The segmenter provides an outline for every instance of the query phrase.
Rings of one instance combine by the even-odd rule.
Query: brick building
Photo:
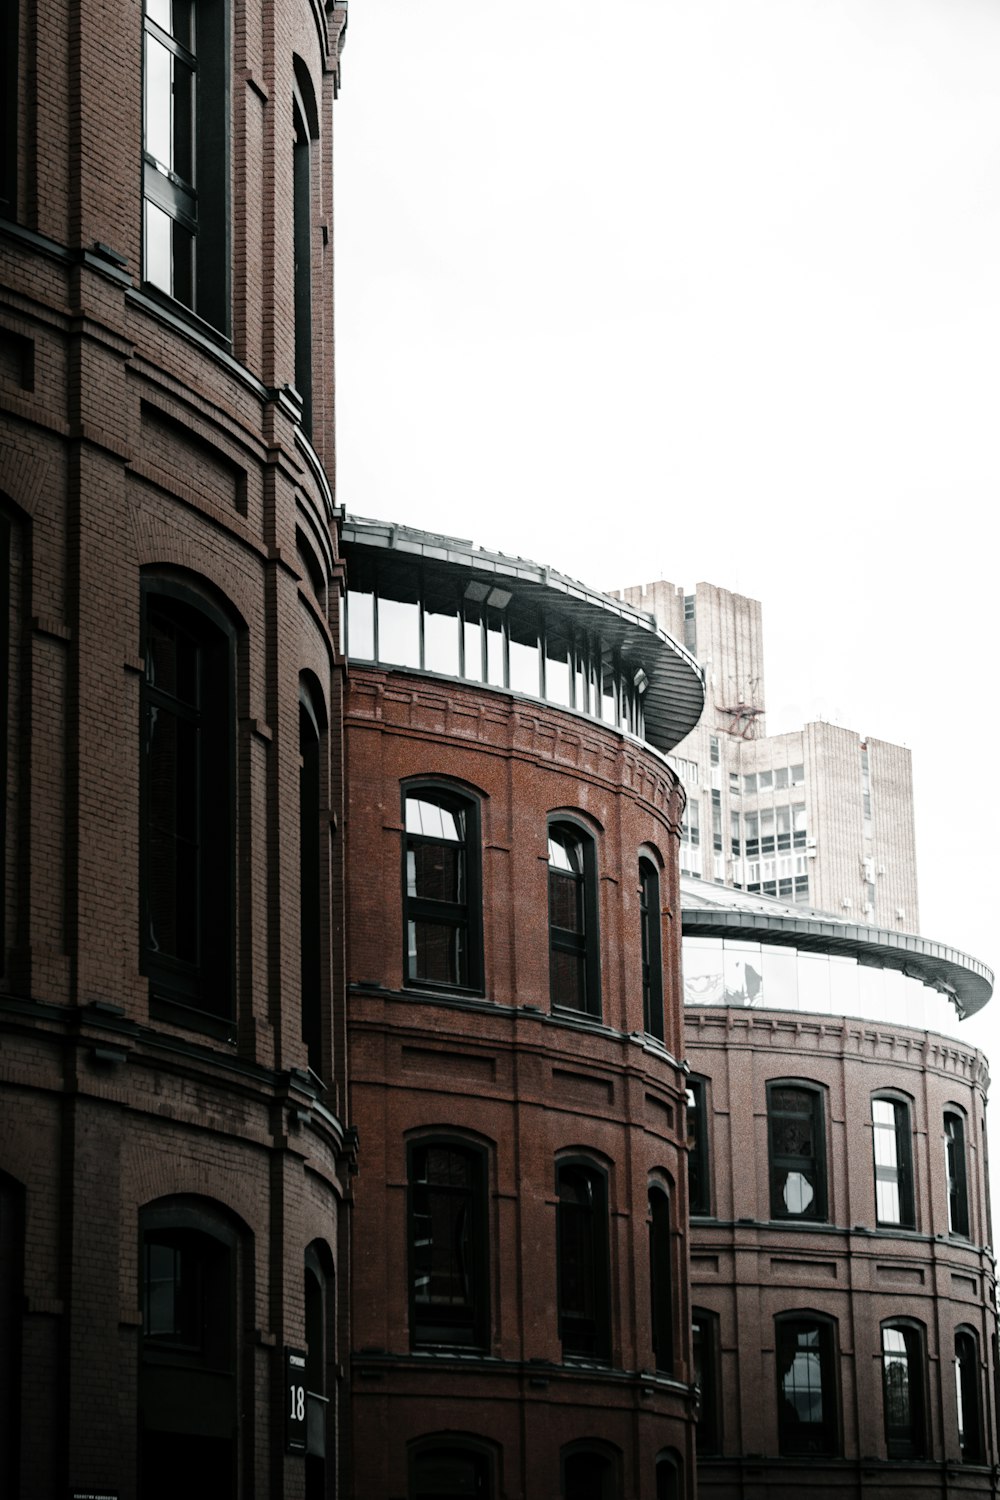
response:
[[[0,1186],[0,1491],[5,1495],[320,1495],[335,1489],[346,1304],[346,1200],[355,1149],[346,1125],[342,942],[336,927],[341,874],[337,527],[332,502],[332,118],[346,8],[201,0],[61,9],[23,0],[4,7],[0,331],[0,594],[0,756],[3,760]]]

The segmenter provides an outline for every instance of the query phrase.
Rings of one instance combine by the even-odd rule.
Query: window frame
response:
[[[582,1361],[592,1364],[610,1364],[612,1351],[611,1320],[610,1209],[609,1174],[606,1168],[590,1157],[573,1155],[557,1159],[555,1183],[556,1213],[556,1300],[559,1335],[564,1363]],[[585,1175],[590,1187],[590,1217],[585,1230],[588,1242],[579,1258],[587,1262],[577,1274],[577,1279],[588,1284],[583,1290],[583,1300],[593,1307],[592,1315],[569,1310],[566,1306],[564,1291],[567,1280],[571,1220],[570,1210],[584,1207],[563,1198],[563,1177],[571,1173]],[[581,1236],[577,1231],[571,1238],[580,1242]]]
[[[835,1318],[809,1309],[791,1309],[775,1315],[775,1366],[777,1379],[776,1412],[779,1455],[783,1457],[838,1457],[842,1448],[838,1328]],[[817,1348],[820,1367],[820,1387],[822,1408],[830,1408],[818,1423],[804,1424],[798,1421],[793,1425],[784,1414],[786,1398],[783,1383],[797,1355],[793,1354],[786,1373],[782,1373],[782,1345],[788,1338],[789,1329],[796,1332],[815,1331],[818,1335]],[[809,1434],[802,1431],[805,1425],[818,1430]]]
[[[910,1101],[906,1096],[894,1091],[881,1090],[871,1095],[870,1112],[873,1141],[873,1184],[875,1199],[876,1225],[881,1228],[914,1230],[916,1226],[912,1136],[912,1113]],[[880,1182],[890,1183],[897,1188],[900,1210],[898,1219],[882,1218],[879,1213],[879,1197],[878,1188]],[[896,1160],[895,1166],[879,1164],[877,1147],[879,1129],[888,1132],[891,1127],[894,1137]],[[880,1124],[875,1118],[876,1103],[890,1104],[893,1108],[894,1120],[892,1127]]]
[[[25,1303],[25,1220],[26,1194],[24,1185],[0,1170],[0,1331],[6,1335],[0,1339],[0,1398],[0,1437],[0,1491],[13,1497],[19,1493],[22,1418],[24,1414],[24,1395],[22,1377],[22,1352]]]
[[[192,585],[156,573],[142,578],[140,651],[146,666],[140,683],[140,970],[149,980],[151,1015],[231,1041],[235,1034],[236,819],[236,629],[220,608]],[[151,683],[151,619],[156,614],[195,640],[198,651],[198,707],[183,703],[176,717],[193,726],[196,742],[198,881],[197,913],[199,958],[196,962],[163,952],[151,942],[151,868],[154,860],[151,805],[151,727],[160,708],[173,713],[166,691]],[[202,937],[212,932],[211,960],[201,957]],[[215,1004],[204,1004],[210,987],[217,998]]]
[[[968,1183],[968,1133],[966,1128],[967,1114],[956,1104],[950,1104],[944,1109],[942,1118],[945,1147],[945,1174],[948,1216],[948,1232],[951,1237],[967,1240],[971,1239],[971,1222]],[[958,1127],[958,1131],[949,1131],[949,1121]]]
[[[408,1476],[408,1494],[411,1500],[439,1500],[442,1491],[426,1487],[418,1470],[422,1462],[447,1456],[466,1456],[472,1460],[475,1471],[473,1475],[473,1500],[491,1500],[495,1492],[495,1477],[496,1463],[493,1448],[485,1440],[461,1433],[443,1432],[422,1437],[409,1445],[407,1458]],[[456,1496],[456,1500],[462,1500],[462,1496]],[[433,1479],[434,1475],[422,1477]]]
[[[688,1212],[691,1217],[712,1217],[712,1179],[708,1119],[709,1115],[710,1081],[707,1077],[692,1074],[687,1077],[685,1106],[686,1116],[686,1136],[688,1151]]]
[[[660,868],[647,852],[639,857],[639,908],[640,912],[643,1013],[643,1023],[646,1034],[665,1044],[665,1016],[663,980],[660,884]]]
[[[406,1200],[408,1313],[411,1348],[455,1348],[467,1352],[489,1353],[492,1337],[490,1266],[490,1166],[487,1146],[463,1136],[438,1132],[413,1136],[406,1141],[407,1196]],[[470,1165],[470,1184],[465,1195],[469,1206],[468,1247],[471,1287],[465,1317],[441,1318],[441,1307],[432,1319],[416,1296],[418,1274],[417,1195],[420,1188],[446,1193],[451,1191],[445,1184],[431,1184],[416,1177],[418,1153],[442,1149],[464,1158]]]
[[[602,1500],[613,1500],[621,1494],[622,1455],[617,1447],[605,1441],[593,1438],[584,1438],[565,1444],[560,1450],[560,1495],[563,1500],[574,1500],[573,1492],[568,1489],[567,1466],[576,1459],[587,1460],[591,1466],[596,1462],[600,1464]]]
[[[310,1070],[319,1078],[325,1078],[330,1061],[329,1037],[323,1036],[329,986],[326,968],[328,927],[324,920],[328,880],[324,878],[324,858],[328,843],[322,825],[327,745],[325,705],[317,688],[303,673],[299,680],[299,871],[301,1022]]]
[[[909,1460],[928,1457],[927,1424],[928,1406],[926,1338],[924,1326],[916,1319],[896,1317],[882,1320],[879,1325],[879,1345],[882,1379],[883,1427],[887,1458],[891,1460]],[[902,1336],[907,1374],[907,1391],[908,1419],[905,1423],[892,1421],[888,1373],[891,1361],[899,1360],[899,1352],[886,1350],[886,1333],[895,1333]]]
[[[696,1453],[707,1456],[721,1453],[723,1448],[722,1431],[720,1336],[720,1320],[717,1312],[695,1305],[691,1311],[692,1335],[692,1377],[700,1390],[700,1411],[696,1421]],[[698,1349],[701,1354],[699,1371]],[[699,1372],[703,1378],[698,1380]]]
[[[956,1327],[954,1338],[955,1360],[956,1416],[961,1460],[963,1464],[982,1466],[988,1462],[985,1437],[984,1406],[982,1395],[982,1368],[978,1333],[971,1325],[963,1324]],[[959,1343],[967,1345],[968,1355],[963,1355]],[[970,1438],[969,1410],[972,1414],[972,1430]]]
[[[583,869],[578,875],[563,870],[551,863],[551,854],[547,852],[548,930],[550,1007],[554,1013],[571,1014],[600,1020],[602,1016],[601,992],[599,912],[596,837],[583,823],[565,812],[550,814],[547,820],[547,850],[553,839],[566,845],[570,840],[579,850]],[[580,932],[559,926],[553,920],[553,876],[566,880],[573,879],[577,882],[582,928]],[[556,997],[556,954],[569,954],[582,959],[582,1005],[561,1003]]]
[[[766,1081],[768,1148],[769,1205],[771,1219],[786,1222],[820,1223],[829,1222],[828,1203],[828,1178],[826,1154],[826,1092],[822,1085],[810,1080],[795,1078],[777,1078]],[[776,1110],[772,1103],[773,1095],[779,1090],[799,1092],[810,1099],[812,1149],[811,1154],[779,1152],[775,1149],[775,1122],[783,1118],[802,1118],[802,1114]],[[783,1199],[783,1185],[798,1163],[810,1162],[815,1180],[813,1202],[804,1210],[795,1212],[788,1209]]]
[[[480,995],[484,993],[483,911],[482,890],[482,813],[480,797],[464,785],[444,778],[417,777],[401,783],[402,854],[401,881],[402,917],[402,967],[404,988],[435,992]],[[466,898],[464,902],[447,902],[409,894],[409,854],[412,848],[432,846],[437,841],[428,835],[410,833],[407,828],[407,804],[410,799],[428,802],[451,811],[461,811],[465,818],[465,834],[460,846],[464,852]],[[466,980],[453,982],[421,977],[411,973],[409,933],[411,921],[444,923],[464,931],[466,942]]]
[[[648,1255],[651,1337],[655,1369],[659,1374],[673,1375],[675,1368],[674,1330],[676,1323],[677,1288],[674,1272],[674,1210],[673,1195],[668,1184],[659,1177],[649,1181],[647,1192]]]

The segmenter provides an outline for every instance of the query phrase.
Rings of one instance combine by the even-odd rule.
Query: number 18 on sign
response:
[[[307,1445],[306,1396],[306,1356],[303,1350],[285,1347],[285,1375],[286,1451],[305,1453]]]

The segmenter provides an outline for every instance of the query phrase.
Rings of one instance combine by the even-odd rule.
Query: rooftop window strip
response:
[[[462,591],[461,581],[432,571],[386,565],[378,568],[366,559],[352,560],[347,594],[346,647],[351,659],[434,673],[523,693],[587,715],[641,738],[644,733],[644,696],[650,683],[643,667],[551,610],[540,609],[502,589],[471,579]]]

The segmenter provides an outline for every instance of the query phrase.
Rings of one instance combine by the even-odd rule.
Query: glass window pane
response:
[[[570,707],[570,681],[571,639],[569,633],[555,621],[549,621],[546,633],[546,652],[545,673],[546,697],[548,701],[564,707]]]
[[[459,676],[459,644],[460,618],[457,598],[449,596],[448,592],[427,589],[424,606],[424,669],[452,676]]]
[[[511,621],[509,645],[509,685],[511,690],[528,694],[540,697],[540,657],[537,633],[534,621]]]
[[[465,608],[464,631],[464,675],[467,680],[479,682],[483,681],[483,628],[481,614],[477,605],[467,604]]]
[[[506,686],[504,642],[504,632],[502,616],[495,610],[487,610],[486,624],[487,640],[487,680],[490,685],[501,687]]]
[[[385,663],[420,668],[419,616],[419,606],[417,602],[403,601],[380,596],[378,602],[379,660]]]
[[[145,279],[167,293],[172,295],[172,221],[161,209],[147,199],[145,203]]]
[[[144,93],[145,133],[144,143],[146,152],[169,170],[174,167],[173,134],[173,60],[171,52],[148,32],[145,38],[145,70]]]
[[[347,645],[349,656],[359,660],[375,660],[375,599],[373,574],[361,565],[352,565],[347,596]]]

